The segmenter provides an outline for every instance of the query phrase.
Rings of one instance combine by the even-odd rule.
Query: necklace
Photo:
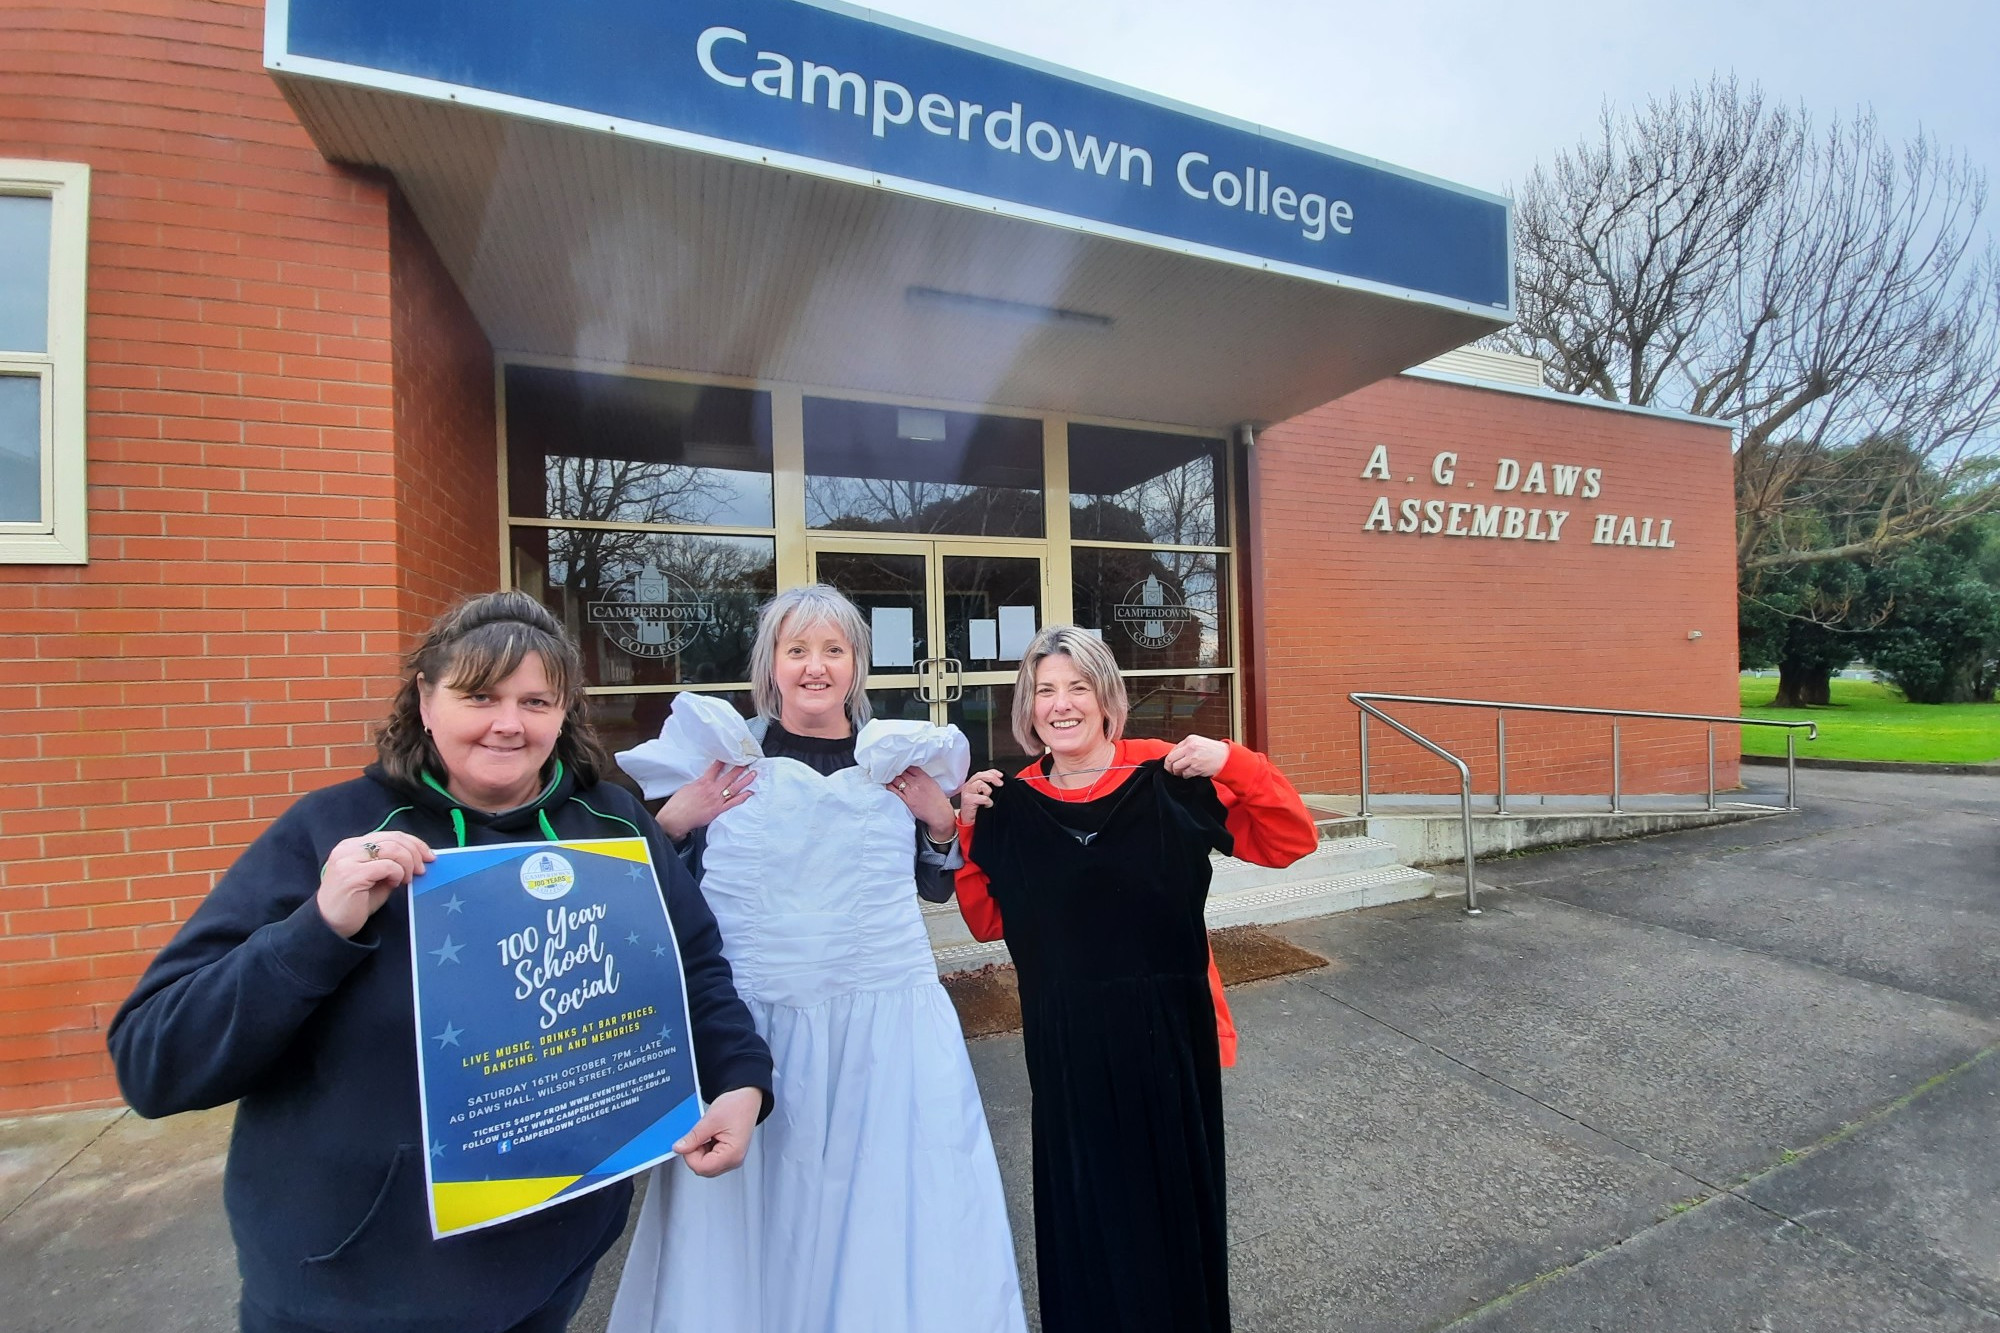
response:
[[[1093,773],[1097,774],[1079,800],[1085,803],[1093,799],[1105,776],[1112,772],[1134,769],[1137,765],[1115,763],[1104,766],[1063,770],[1058,768],[1052,756],[1050,756],[1048,780],[1056,790],[1067,793],[1075,789],[1057,785],[1057,778],[1070,779]],[[1117,752],[1114,745],[1113,754],[1114,759]]]

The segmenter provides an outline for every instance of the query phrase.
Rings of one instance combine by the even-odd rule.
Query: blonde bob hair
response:
[[[1031,643],[1021,660],[1012,706],[1012,735],[1028,754],[1041,754],[1047,749],[1034,728],[1034,700],[1038,667],[1047,659],[1057,655],[1068,657],[1079,674],[1091,685],[1101,711],[1106,739],[1119,740],[1128,716],[1128,698],[1114,657],[1101,639],[1074,625],[1053,625],[1044,628]]]
[[[871,650],[871,632],[866,618],[842,593],[827,584],[815,583],[783,591],[761,608],[751,658],[752,697],[758,713],[769,722],[780,722],[782,702],[774,670],[780,639],[823,625],[841,634],[852,649],[854,672],[844,703],[848,719],[856,731],[872,717],[866,689]]]

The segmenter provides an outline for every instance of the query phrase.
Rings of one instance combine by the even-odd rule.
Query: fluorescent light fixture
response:
[[[1113,316],[919,286],[906,288],[906,300],[913,305],[983,314],[1030,323],[1082,329],[1108,329],[1114,324]]]
[[[948,435],[946,415],[943,411],[898,407],[896,432],[899,439],[912,441],[935,442],[945,441]]]

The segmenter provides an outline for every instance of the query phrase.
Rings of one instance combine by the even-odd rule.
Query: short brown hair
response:
[[[1015,687],[1012,712],[1012,735],[1028,754],[1039,754],[1044,747],[1033,726],[1033,704],[1037,671],[1043,660],[1058,655],[1069,657],[1078,671],[1091,685],[1103,716],[1106,739],[1120,740],[1128,713],[1128,699],[1115,659],[1100,638],[1075,625],[1048,625],[1036,636],[1023,655]]]
[[[586,716],[581,654],[552,613],[527,593],[504,590],[464,599],[440,616],[405,662],[405,676],[377,738],[378,758],[387,775],[403,785],[418,786],[427,770],[444,779],[449,777],[421,719],[422,690],[425,683],[469,692],[487,689],[511,675],[530,654],[538,657],[566,714],[553,754],[583,787],[597,784],[611,769],[611,760]]]

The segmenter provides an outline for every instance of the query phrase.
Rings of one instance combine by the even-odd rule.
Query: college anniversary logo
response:
[[[648,562],[633,584],[631,600],[594,602],[589,607],[589,622],[602,627],[613,645],[637,657],[658,659],[675,655],[695,639],[714,619],[713,605],[700,599],[686,582]]]
[[[1114,618],[1140,647],[1162,649],[1170,646],[1195,615],[1185,604],[1180,589],[1150,573],[1145,579],[1128,590],[1126,598],[1114,607]]]
[[[574,886],[576,878],[573,865],[561,855],[546,851],[533,853],[523,862],[519,874],[522,886],[531,896],[544,901],[552,901],[566,896]]]

